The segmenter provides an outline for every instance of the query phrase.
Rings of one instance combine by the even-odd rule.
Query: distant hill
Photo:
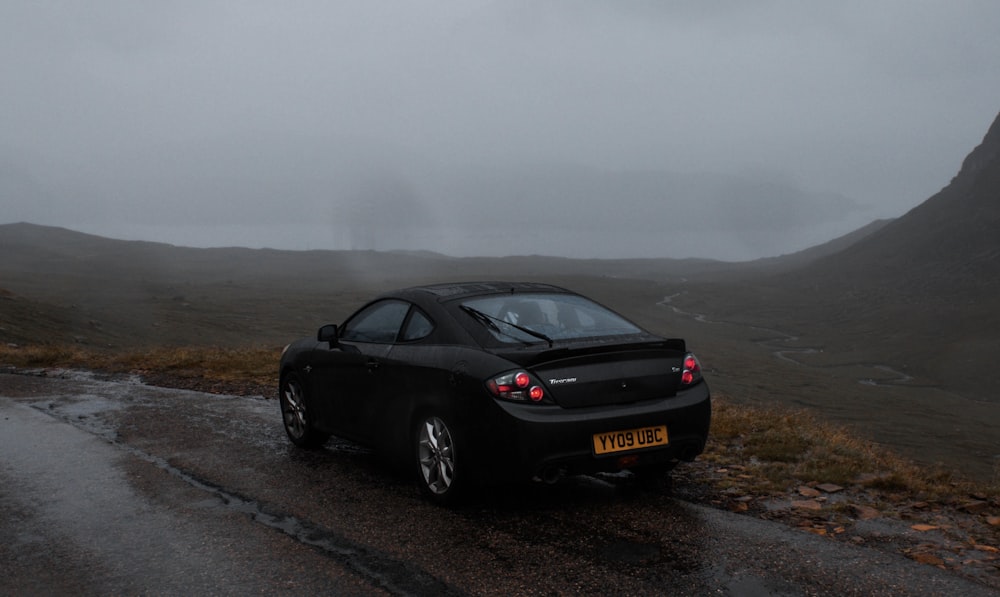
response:
[[[798,252],[780,256],[755,260],[752,264],[759,267],[775,271],[795,270],[819,260],[839,253],[876,233],[893,221],[892,219],[880,219],[847,234],[824,243]]]
[[[0,342],[20,344],[43,343],[69,343],[112,348],[141,345],[217,344],[222,345],[279,344],[309,332],[322,322],[338,321],[378,291],[432,281],[488,278],[570,280],[575,276],[610,278],[680,275],[714,262],[691,260],[582,261],[535,256],[457,259],[427,252],[323,251],[286,251],[239,248],[197,249],[150,242],[115,240],[60,228],[21,223],[0,226]],[[612,294],[618,284],[608,286],[607,293]]]
[[[622,299],[624,280],[639,280],[651,285],[690,279],[740,279],[759,275],[758,270],[783,271],[818,258],[867,233],[871,227],[808,251],[748,264],[696,259],[648,259],[580,260],[532,255],[497,258],[455,258],[428,252],[324,251],[287,251],[240,248],[197,249],[152,242],[116,240],[55,227],[20,223],[0,225],[0,285],[4,290],[0,306],[0,341],[19,343],[67,341],[98,346],[217,343],[226,344],[281,342],[298,334],[299,322],[335,321],[374,292],[431,281],[482,279],[531,279],[562,283],[579,289],[582,283],[594,297],[612,304]]]

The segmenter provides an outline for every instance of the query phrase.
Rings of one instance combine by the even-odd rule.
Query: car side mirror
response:
[[[319,328],[317,335],[317,342],[328,342],[331,348],[335,346],[338,342],[339,333],[338,326],[334,324],[328,324]]]

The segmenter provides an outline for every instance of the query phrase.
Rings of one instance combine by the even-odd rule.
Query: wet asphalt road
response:
[[[449,511],[424,502],[409,481],[363,449],[333,439],[323,451],[303,452],[290,446],[284,436],[275,401],[149,387],[129,381],[103,381],[78,373],[40,376],[0,374],[0,594],[208,594],[459,595],[464,594],[793,595],[993,595],[988,588],[889,552],[829,540],[781,525],[699,506],[612,480],[577,476],[553,486],[534,485],[494,491],[464,508]]]

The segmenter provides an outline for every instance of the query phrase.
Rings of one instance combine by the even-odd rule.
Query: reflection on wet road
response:
[[[677,594],[701,595],[984,594],[981,587],[890,553],[835,542],[772,523],[701,507],[659,493],[638,490],[617,477],[573,477],[553,486],[533,485],[500,489],[461,509],[447,510],[425,503],[408,481],[365,450],[335,440],[324,450],[303,453],[287,445],[274,401],[151,388],[133,382],[105,381],[77,375],[40,377],[0,374],[1,530],[7,539],[0,548],[5,591],[13,593],[160,594],[200,593],[471,594]]]

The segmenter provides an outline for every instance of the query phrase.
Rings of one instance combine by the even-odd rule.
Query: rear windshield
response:
[[[463,301],[461,305],[470,316],[477,320],[499,341],[507,343],[537,342],[544,339],[563,340],[635,334],[643,332],[640,328],[613,312],[579,295],[563,294],[522,294],[475,298]]]

